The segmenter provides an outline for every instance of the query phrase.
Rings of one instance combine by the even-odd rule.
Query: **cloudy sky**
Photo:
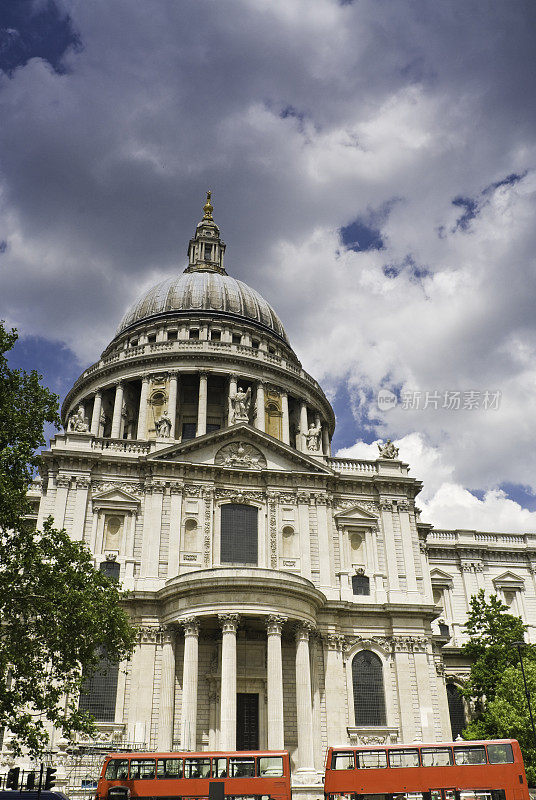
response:
[[[39,368],[50,387],[63,396],[83,368],[98,358],[126,309],[146,287],[184,268],[187,243],[200,216],[205,189],[212,188],[216,219],[227,244],[227,271],[258,289],[277,308],[304,367],[323,384],[339,418],[334,446],[344,455],[375,458],[378,439],[392,437],[415,476],[426,481],[420,502],[425,518],[438,526],[519,531],[536,529],[536,6],[532,0],[223,0],[92,0],[4,0],[0,11],[0,316],[21,333],[12,364]]]

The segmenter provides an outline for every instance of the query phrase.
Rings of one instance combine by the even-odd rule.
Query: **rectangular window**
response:
[[[206,778],[210,777],[210,758],[193,758],[191,759],[185,759],[184,764],[184,778]]]
[[[157,766],[157,776],[159,779],[176,778],[182,778],[183,764],[182,759],[170,758],[168,759],[158,759]]]
[[[514,759],[512,746],[509,744],[491,744],[487,746],[489,762],[491,764],[510,763],[514,763]]]
[[[391,796],[387,794],[358,794],[353,796],[358,800],[390,800]]]
[[[354,752],[339,752],[333,754],[331,768],[334,770],[341,770],[354,769],[355,767]]]
[[[148,343],[156,343],[156,334],[149,334],[147,338]]]
[[[258,760],[258,775],[261,777],[283,777],[283,758],[273,756],[271,757],[260,757]]]
[[[461,790],[460,793],[460,800],[493,800],[493,795],[492,791],[480,790]]]
[[[454,756],[456,765],[475,765],[486,764],[486,754],[485,747],[481,746],[475,746],[471,747],[454,747]]]
[[[255,777],[255,760],[252,756],[251,758],[229,758],[229,777]]]
[[[258,340],[253,339],[252,342],[252,348],[256,350],[259,349],[260,343]]]
[[[221,331],[217,330],[211,330],[210,337],[211,341],[217,341],[217,342],[221,341]]]
[[[221,505],[221,527],[220,532],[221,554],[221,563],[258,564],[258,511],[256,507],[243,504],[232,504]]]
[[[154,779],[155,775],[155,759],[132,759],[130,763],[130,779],[135,780]]]
[[[387,768],[387,753],[383,750],[373,750],[369,751],[365,750],[356,752],[356,756],[358,769],[366,769]]]
[[[232,336],[232,343],[235,344],[241,344],[241,336],[242,335],[233,333]]]
[[[129,764],[128,760],[115,758],[110,760],[107,765],[105,773],[105,780],[124,780],[128,778],[128,770]]]
[[[197,427],[196,423],[183,423],[182,427],[182,431],[181,440],[185,441],[193,439],[196,437],[196,433]]]
[[[227,778],[227,758],[218,758],[213,760],[213,777],[220,778]]]
[[[212,245],[210,244],[205,244],[204,247],[204,260],[207,261],[211,261],[212,257]]]
[[[110,662],[101,652],[99,664],[93,674],[84,681],[80,695],[79,704],[79,709],[91,713],[98,722],[113,722],[115,718],[116,701],[119,667],[117,663]]]
[[[422,765],[425,767],[452,766],[453,762],[452,752],[450,748],[441,748],[433,748],[421,749]]]
[[[190,329],[189,332],[189,339],[198,340],[199,338],[199,329]]]
[[[176,341],[178,338],[178,331],[176,330],[169,330],[167,334],[167,340],[170,341]]]
[[[389,763],[390,767],[419,767],[419,755],[417,749],[401,749],[399,750],[389,750]]]
[[[206,428],[207,428],[206,432],[209,433],[219,430],[221,426],[219,424],[213,423],[207,423]]]

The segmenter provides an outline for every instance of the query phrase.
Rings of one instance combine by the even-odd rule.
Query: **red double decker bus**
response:
[[[211,784],[223,782],[225,797],[240,800],[291,800],[289,753],[284,751],[236,752],[132,753],[112,754],[106,757],[98,783],[95,800],[127,800],[131,798],[197,798],[208,798]]]
[[[326,800],[530,800],[522,756],[518,742],[514,740],[474,741],[408,746],[330,748],[327,757],[324,788]]]

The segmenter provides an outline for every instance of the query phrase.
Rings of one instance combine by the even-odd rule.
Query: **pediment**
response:
[[[306,472],[333,475],[333,471],[318,459],[300,452],[269,435],[245,423],[240,423],[181,443],[177,443],[144,457],[147,461],[188,463],[210,465],[217,467],[243,471],[269,470]]]
[[[120,488],[111,488],[111,489],[96,493],[92,497],[92,504],[94,508],[104,508],[118,510],[136,510],[140,504],[139,498],[134,495],[127,492]]]
[[[437,568],[430,571],[430,577],[433,585],[438,586],[453,586],[453,577],[449,574]]]
[[[334,517],[336,524],[343,527],[347,526],[348,527],[356,526],[363,527],[369,527],[378,523],[378,516],[370,512],[358,504],[356,505],[342,510],[334,515]]]
[[[511,571],[507,571],[492,579],[492,581],[495,587],[508,588],[508,587],[515,588],[522,588],[525,582],[522,576],[518,575]]]

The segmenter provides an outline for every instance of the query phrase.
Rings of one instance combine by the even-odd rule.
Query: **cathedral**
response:
[[[437,529],[421,521],[416,503],[421,486],[390,440],[380,446],[377,459],[368,461],[333,457],[330,444],[335,428],[334,411],[317,381],[303,370],[276,312],[253,288],[227,274],[224,264],[225,245],[215,220],[209,192],[202,217],[189,244],[187,268],[150,289],[128,310],[98,362],[82,372],[61,408],[65,429],[42,455],[41,479],[31,492],[38,528],[48,515],[91,550],[97,568],[118,579],[128,594],[127,607],[140,636],[131,660],[121,665],[106,663],[88,684],[79,701],[97,720],[99,746],[105,749],[190,750],[287,749],[291,754],[293,791],[297,796],[321,798],[324,761],[328,744],[440,742],[456,737],[464,726],[466,710],[457,688],[469,669],[460,647],[470,597],[481,588],[497,593],[525,622],[536,619],[536,536]]]

